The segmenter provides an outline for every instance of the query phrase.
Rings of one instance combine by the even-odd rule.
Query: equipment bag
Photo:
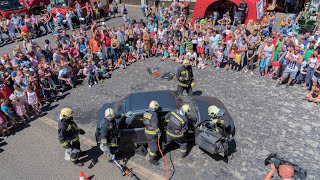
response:
[[[161,77],[161,80],[164,80],[168,81],[172,80],[175,75],[176,74],[174,74],[170,72],[168,72],[164,73]]]

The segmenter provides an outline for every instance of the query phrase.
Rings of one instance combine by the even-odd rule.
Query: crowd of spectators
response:
[[[253,76],[256,68],[262,78],[270,78],[278,80],[274,83],[279,86],[283,83],[287,83],[286,88],[294,84],[300,84],[312,91],[305,98],[310,101],[319,102],[320,64],[320,32],[305,33],[301,39],[292,27],[296,22],[293,16],[285,18],[280,31],[275,31],[275,14],[267,12],[260,22],[248,21],[247,25],[243,24],[236,25],[232,23],[228,14],[222,15],[222,19],[215,21],[214,17],[199,19],[192,23],[190,18],[186,16],[183,8],[175,10],[171,7],[160,6],[156,13],[149,5],[146,19],[136,20],[128,18],[128,14],[125,5],[122,5],[121,13],[124,18],[124,24],[117,27],[110,27],[103,22],[102,27],[98,28],[96,20],[92,19],[89,34],[83,26],[75,29],[70,28],[69,34],[61,23],[61,32],[54,32],[55,39],[53,43],[46,39],[43,47],[39,46],[33,38],[32,29],[25,24],[22,28],[23,46],[16,44],[11,52],[0,54],[0,101],[1,105],[0,122],[0,132],[10,133],[7,129],[8,124],[13,125],[19,121],[24,122],[29,120],[31,116],[36,116],[42,113],[41,109],[44,105],[56,100],[59,95],[69,88],[75,88],[79,79],[86,79],[90,88],[101,80],[110,77],[111,72],[117,69],[125,69],[131,64],[152,57],[157,57],[163,61],[174,61],[181,64],[184,59],[189,59],[193,66],[200,69],[213,68],[228,76],[232,73],[243,72]]]

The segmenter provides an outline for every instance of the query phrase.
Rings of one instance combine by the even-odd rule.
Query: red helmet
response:
[[[22,26],[22,30],[21,28],[22,32],[26,33],[27,31],[28,33],[28,27],[26,25]]]

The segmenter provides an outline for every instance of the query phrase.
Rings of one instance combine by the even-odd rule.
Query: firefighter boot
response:
[[[154,159],[150,159],[149,162],[154,165],[159,165],[159,162]]]
[[[85,164],[81,162],[80,163],[78,159],[77,161],[72,162],[75,163],[73,164],[80,167],[84,165]]]

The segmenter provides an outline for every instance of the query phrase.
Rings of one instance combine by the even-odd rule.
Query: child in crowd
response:
[[[183,53],[181,51],[180,54],[176,61],[176,62],[181,64],[183,61],[185,57]]]
[[[133,62],[137,61],[140,57],[139,54],[135,48],[131,54],[133,58]]]
[[[26,123],[26,120],[30,121],[30,119],[28,115],[27,116],[27,112],[26,109],[24,105],[16,96],[12,94],[9,98],[12,102],[13,107],[14,106],[16,114],[20,117],[20,120],[24,123]]]
[[[259,71],[261,76],[264,77],[264,72],[266,64],[265,60],[265,56],[264,53],[262,53],[259,58],[258,62],[257,63],[259,66]]]
[[[15,127],[16,127],[16,123],[15,116],[14,112],[11,110],[8,104],[9,103],[9,99],[0,99],[1,106],[1,110],[5,115],[7,117],[7,121],[9,124],[14,126]]]
[[[29,107],[27,101],[26,93],[25,90],[24,90],[19,86],[21,85],[16,84],[14,85],[13,86],[14,90],[14,94],[19,100],[21,102],[24,104],[27,110],[28,113],[29,111]]]
[[[229,70],[232,71],[232,67],[234,63],[234,59],[236,54],[237,48],[236,44],[233,43],[230,48],[228,52],[227,64],[225,68],[225,70]]]
[[[172,49],[174,50],[171,50],[170,56],[171,60],[176,61],[177,61],[178,58],[178,54],[176,53],[176,49]]]
[[[205,54],[201,54],[200,58],[199,56],[197,60],[198,62],[198,67],[199,69],[203,69],[207,68],[207,65],[205,59]]]
[[[166,60],[169,56],[169,54],[168,50],[163,47],[162,49],[163,55],[161,59],[161,61],[162,61]]]
[[[98,67],[99,71],[99,75],[100,74],[102,79],[109,78],[110,76],[108,73],[108,71],[105,65],[104,64],[103,60],[100,60],[99,64],[98,62],[99,68]]]
[[[215,54],[216,58],[214,62],[214,65],[218,71],[220,69],[221,63],[223,60],[223,49],[218,49]]]
[[[153,43],[153,44],[150,51],[151,51],[151,55],[152,57],[156,56],[157,51],[157,47],[156,43]]]
[[[2,136],[3,137],[8,137],[10,134],[10,132],[7,126],[7,120],[4,114],[0,112],[0,133]],[[5,129],[5,133],[4,131]]]
[[[157,48],[156,55],[156,57],[162,57],[163,54],[162,49],[160,43]]]
[[[233,66],[233,70],[236,71],[240,71],[241,63],[241,54],[239,49],[236,53],[234,60]]]
[[[33,109],[36,115],[40,115],[41,112],[39,107],[39,103],[37,95],[32,86],[28,86],[27,89],[27,95],[28,103]]]
[[[276,78],[276,76],[279,72],[279,70],[281,66],[279,62],[280,61],[274,61],[271,63],[272,67],[271,78],[274,79]]]
[[[44,97],[44,99],[47,103],[48,102],[52,99],[55,101],[56,101],[55,96],[52,85],[51,84],[48,79],[44,76],[41,76],[40,79],[40,86],[42,89],[42,93]]]

